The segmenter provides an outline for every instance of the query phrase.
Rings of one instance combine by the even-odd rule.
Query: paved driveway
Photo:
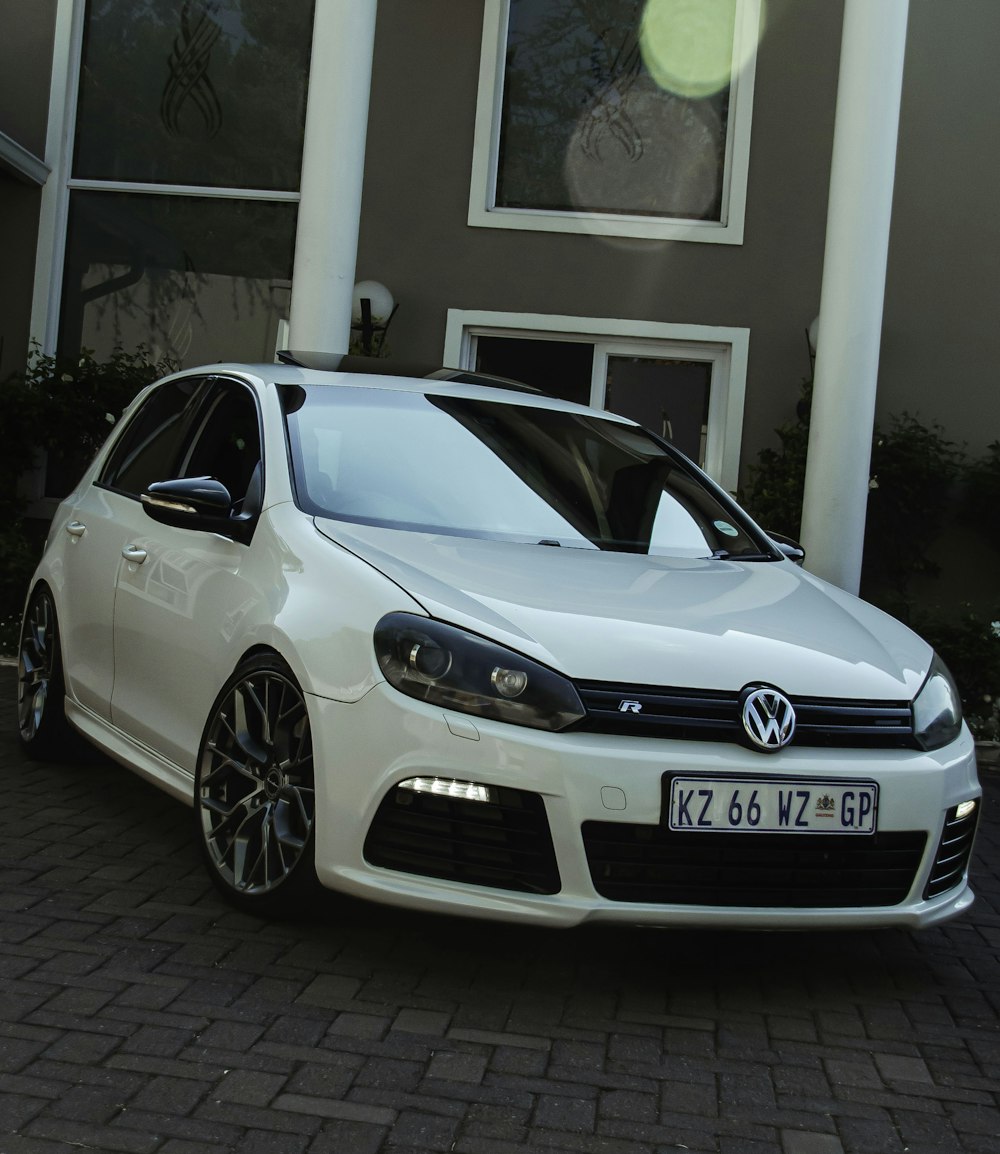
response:
[[[917,936],[903,933],[773,935],[695,932],[541,931],[411,915],[331,898],[312,922],[264,923],[233,913],[209,888],[194,848],[188,810],[111,764],[41,766],[23,761],[13,733],[14,670],[0,669],[0,1087],[0,1154],[93,1150],[206,1154],[210,1151],[331,1154],[454,1150],[466,1154],[560,1151],[630,1154],[683,1150],[739,1154],[929,1154],[1000,1151],[1000,774],[986,773],[987,803],[976,863],[977,904],[964,920]]]

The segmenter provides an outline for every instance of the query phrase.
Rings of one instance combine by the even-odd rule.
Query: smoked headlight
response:
[[[960,697],[956,686],[944,663],[935,655],[929,673],[913,704],[914,736],[920,748],[929,751],[938,749],[948,744],[958,736],[962,722],[962,713]]]
[[[446,708],[539,729],[561,730],[586,716],[573,683],[547,667],[487,639],[439,621],[403,613],[394,613],[383,618],[375,628],[374,643],[378,662],[388,682],[406,695]]]

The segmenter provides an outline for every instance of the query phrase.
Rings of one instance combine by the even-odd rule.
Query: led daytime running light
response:
[[[489,803],[495,800],[490,787],[477,783],[434,777],[416,777],[400,781],[398,788],[409,790],[416,793],[425,793],[462,800]]]

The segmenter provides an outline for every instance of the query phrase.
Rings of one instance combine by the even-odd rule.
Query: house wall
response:
[[[743,246],[640,240],[604,240],[593,237],[468,227],[467,216],[482,15],[480,5],[463,0],[380,0],[357,276],[386,282],[401,305],[389,337],[393,351],[432,360],[441,357],[447,308],[492,309],[750,327],[751,342],[743,459],[792,413],[809,366],[805,331],[818,309],[842,10],[840,0],[771,0],[757,66],[745,239]]]
[[[1000,322],[1000,104],[994,90],[1000,40],[1000,5],[994,0],[967,0],[942,5],[938,0],[911,0],[884,318],[879,407],[883,413],[907,411],[944,426],[948,436],[975,454],[1000,436]]]
[[[44,157],[56,0],[0,0],[0,130],[39,157]]]
[[[0,0],[0,130],[37,157],[44,159],[56,0],[35,0],[29,5],[20,0]],[[40,188],[13,176],[0,163],[0,250],[3,254],[3,274],[0,278],[0,378],[24,366],[28,343],[32,292],[41,195]]]
[[[441,357],[447,308],[493,309],[750,327],[751,337],[743,447],[744,470],[763,446],[776,443],[774,428],[793,416],[801,382],[810,372],[804,329],[818,313],[843,7],[842,0],[768,0],[757,68],[745,237],[743,246],[647,241],[603,241],[592,237],[471,228],[466,224],[481,32],[481,6],[468,0],[380,0],[357,276],[387,283],[401,304],[389,338],[394,352],[432,360]],[[1000,35],[1000,3],[982,0],[943,5],[937,0],[911,0],[878,400],[879,419],[905,410],[942,425],[975,453],[1000,434],[996,364],[1000,364],[1000,325],[996,325],[1000,153],[989,145],[1000,138],[1000,111],[992,81]]]

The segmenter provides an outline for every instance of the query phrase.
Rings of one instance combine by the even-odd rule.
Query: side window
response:
[[[176,475],[184,477],[210,476],[224,484],[235,502],[242,501],[246,496],[261,456],[258,410],[255,400],[247,388],[233,381],[219,381],[217,391],[208,399],[192,445]]]
[[[153,392],[136,413],[113,450],[100,477],[100,484],[137,497],[149,484],[176,476],[177,462],[194,420],[201,392],[202,378],[191,377],[168,382]]]

